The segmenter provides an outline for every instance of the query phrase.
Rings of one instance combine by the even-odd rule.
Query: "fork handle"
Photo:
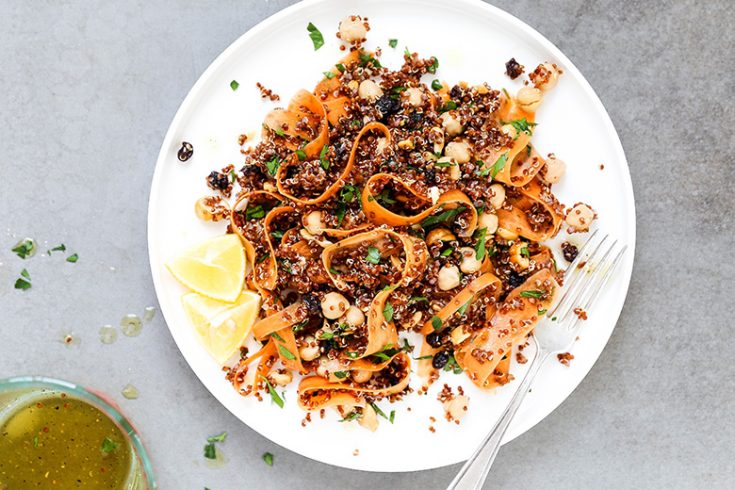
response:
[[[497,455],[503,437],[510,423],[521,404],[540,368],[551,353],[537,351],[525,376],[504,412],[493,428],[447,488],[447,490],[480,490]]]

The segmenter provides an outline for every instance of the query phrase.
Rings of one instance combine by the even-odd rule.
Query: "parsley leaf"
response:
[[[281,408],[285,407],[284,406],[284,401],[278,394],[268,379],[261,375],[261,377],[265,382],[267,386],[268,390],[273,402]]]
[[[248,206],[246,209],[246,218],[250,220],[251,219],[262,219],[265,215],[265,211],[261,205],[257,205],[253,206]]]
[[[408,303],[409,305],[421,302],[428,302],[428,300],[426,297],[420,296],[414,296],[410,298]]]
[[[214,444],[213,443],[209,443],[204,446],[204,457],[212,460],[216,459],[216,448]]]
[[[303,150],[299,149],[295,152],[300,161],[303,161],[307,159],[307,155]]]
[[[230,86],[232,90],[232,91],[236,91],[239,87],[239,82],[235,81],[237,80],[233,80],[230,82]]]
[[[431,84],[431,88],[436,91],[441,90],[443,87],[443,83],[438,80],[439,79],[434,79]]]
[[[378,415],[384,418],[389,420],[389,418],[375,403],[371,403],[370,405],[376,413]]]
[[[391,39],[389,39],[388,43],[391,48],[396,48],[398,41],[397,39],[393,38]]]
[[[346,378],[348,373],[345,371],[336,371],[332,373],[335,377],[339,379],[343,379]]]
[[[295,360],[296,358],[294,354],[289,351],[286,347],[281,344],[278,344],[278,349],[280,353],[284,357],[288,360]]]
[[[452,209],[447,210],[437,215],[433,215],[426,218],[420,223],[423,228],[425,228],[445,222],[453,219],[467,208],[460,206],[459,207]]]
[[[387,322],[391,322],[393,318],[394,313],[394,309],[391,303],[387,301],[384,306],[383,313],[384,317]]]
[[[66,251],[66,247],[63,243],[51,249],[46,253],[50,256],[52,252],[57,251]]]
[[[457,315],[461,317],[462,316],[464,315],[466,311],[469,307],[471,305],[472,299],[470,299],[457,310]]]
[[[335,65],[337,69],[341,72],[345,72],[346,70],[345,64],[339,63]]]
[[[437,58],[432,56],[430,59],[432,60],[432,64],[426,70],[430,73],[435,74],[439,66],[439,63]]]
[[[476,232],[477,237],[477,242],[475,246],[476,256],[476,260],[481,261],[483,260],[486,254],[486,242],[487,228],[482,228]]]
[[[101,445],[101,451],[106,454],[108,454],[112,452],[118,448],[119,447],[119,443],[114,442],[113,440],[108,437],[105,437]]]
[[[219,434],[214,436],[212,436],[207,438],[207,442],[211,443],[218,442],[224,442],[227,436],[227,432],[223,432]]]
[[[536,126],[538,123],[528,122],[526,118],[512,121],[510,123],[519,133],[524,132],[528,134],[528,135],[532,135],[532,128]]]
[[[312,40],[315,52],[324,45],[324,39],[322,34],[319,30],[314,24],[310,22],[307,27],[307,31],[309,32],[309,36]]]
[[[322,73],[324,74],[325,78],[330,79],[334,78],[336,76],[333,72],[329,71],[326,71]]]
[[[277,157],[279,156],[274,156],[271,160],[265,163],[268,172],[271,176],[275,176],[280,166],[281,160]]]
[[[534,298],[538,299],[542,297],[546,292],[547,291],[539,290],[527,290],[529,291],[524,291],[520,292],[520,297],[529,298]]]
[[[357,411],[353,411],[340,420],[338,421],[341,422],[348,422],[353,421],[360,418],[363,415]]]
[[[494,179],[500,171],[504,168],[508,158],[508,153],[503,153],[505,154],[501,155],[493,165],[490,172],[492,178]]]
[[[369,246],[367,255],[365,259],[366,261],[371,263],[374,264],[379,264],[381,259],[381,254],[379,249],[373,246]]]
[[[436,331],[440,330],[442,326],[442,322],[441,318],[437,316],[433,316],[431,321],[433,329]]]
[[[267,452],[263,454],[262,458],[265,463],[269,466],[273,467],[273,463],[274,455],[269,452]]]
[[[14,246],[11,251],[17,254],[20,258],[25,259],[31,256],[35,253],[36,247],[36,242],[30,238],[26,238]]]
[[[75,253],[66,258],[66,261],[71,263],[75,263],[77,262],[79,257],[77,253]]]
[[[320,153],[319,157],[321,166],[325,171],[329,169],[330,165],[330,163],[326,156],[328,152],[328,145],[324,145]]]

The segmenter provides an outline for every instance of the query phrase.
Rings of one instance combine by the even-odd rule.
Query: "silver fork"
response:
[[[569,350],[573,343],[581,326],[577,308],[581,308],[585,312],[589,311],[621,261],[627,246],[618,247],[617,240],[611,242],[609,234],[596,241],[596,230],[580,249],[577,257],[566,271],[564,292],[556,305],[547,312],[535,328],[531,339],[537,349],[527,372],[506,409],[491,431],[450,484],[447,490],[480,490],[497,455],[503,436],[544,362],[552,355]]]

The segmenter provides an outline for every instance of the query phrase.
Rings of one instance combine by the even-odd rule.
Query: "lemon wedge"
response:
[[[232,303],[240,296],[245,275],[246,264],[245,253],[239,237],[233,234],[229,234],[212,238],[188,250],[180,256],[165,264],[174,277],[185,286],[196,292],[211,298]]]
[[[183,295],[181,299],[185,312],[197,331],[203,345],[214,359],[220,364],[224,364],[243,344],[249,334],[256,319],[260,308],[260,297],[256,292],[244,290],[234,303],[229,303],[218,301],[194,292]]]

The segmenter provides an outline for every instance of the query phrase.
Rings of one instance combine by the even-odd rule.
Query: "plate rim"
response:
[[[595,366],[610,340],[627,300],[634,266],[637,236],[636,205],[629,163],[618,133],[602,101],[579,69],[555,44],[522,20],[498,7],[479,0],[453,0],[452,7],[459,11],[474,8],[483,9],[503,23],[519,30],[534,41],[540,44],[564,64],[566,71],[572,74],[591,101],[599,115],[611,142],[616,159],[625,164],[622,169],[624,200],[631,205],[627,215],[631,242],[627,244],[631,259],[628,267],[621,271],[625,291],[616,313],[612,315],[614,323],[590,367],[567,395],[560,399],[550,401],[547,413],[538,419],[510,428],[503,440],[503,445],[524,434],[550,415],[565,401],[571,397]],[[154,204],[158,199],[163,163],[182,119],[199,97],[202,88],[240,46],[257,37],[261,32],[266,31],[282,19],[331,0],[303,0],[274,13],[253,26],[228,45],[205,69],[183,99],[169,125],[157,157],[150,188],[146,223],[147,247],[152,278],[157,299],[163,287],[155,271],[160,269],[163,261],[154,250],[152,227],[154,220]],[[340,464],[304,454],[287,441],[275,440],[243,420],[229,404],[221,400],[200,376],[185,354],[176,335],[169,325],[165,310],[159,301],[160,308],[168,329],[180,353],[198,380],[217,401],[241,422],[266,439],[290,451],[312,460],[335,467],[371,472],[400,473],[436,469],[460,463],[463,459],[449,461],[440,465],[416,465],[406,469],[366,468],[357,464]],[[361,0],[366,3],[386,3],[385,0]],[[426,3],[441,3],[441,0],[431,0]],[[416,0],[402,0],[415,4]]]

